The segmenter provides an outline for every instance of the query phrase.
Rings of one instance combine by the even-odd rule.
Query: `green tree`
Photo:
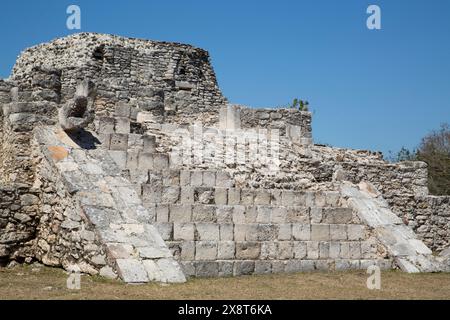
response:
[[[421,143],[417,151],[417,160],[423,161],[428,164],[428,185],[431,194],[440,195],[450,195],[450,125],[446,123],[441,125],[440,129],[433,131],[422,139]]]

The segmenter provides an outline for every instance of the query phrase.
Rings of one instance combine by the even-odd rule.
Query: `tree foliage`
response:
[[[423,161],[428,164],[428,175],[429,173],[428,183],[429,189],[431,194],[440,195],[450,195],[450,127],[447,123],[441,125],[440,129],[433,131],[423,138],[417,150],[417,160]]]

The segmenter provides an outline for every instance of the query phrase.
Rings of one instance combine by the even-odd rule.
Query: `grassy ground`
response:
[[[127,285],[118,281],[107,280],[97,277],[81,276],[81,290],[69,290],[66,286],[67,274],[62,270],[43,267],[21,266],[11,269],[0,268],[0,299],[450,299],[450,273],[428,274],[407,274],[397,271],[386,271],[381,273],[381,290],[370,290],[366,288],[366,281],[368,276],[364,271],[296,274],[251,276],[245,276],[233,278],[203,279],[193,279],[183,284],[163,285],[154,283],[143,285]]]

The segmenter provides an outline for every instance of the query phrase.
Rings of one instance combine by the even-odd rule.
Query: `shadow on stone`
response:
[[[94,136],[89,132],[84,130],[85,129],[79,129],[79,130],[68,132],[66,132],[67,134],[73,141],[75,143],[79,146],[84,149],[89,149],[87,150],[95,149],[98,147],[95,145],[98,145],[102,143]]]

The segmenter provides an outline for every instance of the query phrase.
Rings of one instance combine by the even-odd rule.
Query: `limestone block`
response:
[[[295,194],[293,191],[287,190],[283,190],[281,193],[282,205],[285,206],[294,206],[295,204]]]
[[[297,241],[293,242],[293,249],[294,259],[303,259],[306,257],[307,253],[307,246],[306,242],[300,241]]]
[[[217,242],[215,241],[197,241],[196,244],[196,260],[216,260],[217,258]]]
[[[347,234],[348,240],[361,240],[365,238],[365,226],[361,225],[360,225],[351,224],[347,225]]]
[[[192,171],[190,177],[190,185],[193,187],[198,187],[202,186],[203,175],[201,171]]]
[[[162,193],[161,202],[163,203],[174,204],[178,202],[180,195],[180,188],[178,187],[163,187],[162,189]]]
[[[143,146],[143,151],[147,153],[155,153],[156,151],[156,136],[152,135],[144,135],[142,136]]]
[[[218,259],[229,260],[234,259],[235,255],[235,242],[231,241],[220,241],[218,244],[218,252],[217,257]]]
[[[232,223],[228,223],[226,224],[220,224],[219,226],[220,240],[223,241],[230,241],[234,239],[234,226]]]
[[[196,222],[195,227],[196,225],[195,240],[201,240],[199,241],[208,240],[219,241],[220,237],[219,236],[219,225],[215,223],[197,223]]]
[[[322,259],[327,259],[329,258],[330,246],[330,242],[323,241],[319,243],[319,258]]]
[[[155,223],[155,226],[158,231],[158,232],[163,240],[170,240],[172,239],[173,231],[173,224],[171,223]]]
[[[199,277],[217,277],[219,274],[219,264],[218,262],[208,261],[199,261],[195,263],[196,269],[196,276]]]
[[[128,151],[126,154],[126,169],[128,169],[134,171],[138,170],[138,161],[139,153],[136,151]]]
[[[156,221],[159,222],[168,222],[169,220],[169,206],[164,204],[157,204],[156,207]]]
[[[109,149],[110,149],[110,144],[111,134],[109,134],[99,133],[98,136],[100,142],[102,146],[102,148]]]
[[[159,171],[169,170],[169,158],[167,154],[163,154],[157,153],[153,155],[153,169]]]
[[[144,201],[150,203],[160,203],[162,200],[162,187],[157,185],[149,184],[144,184],[142,187],[142,196]]]
[[[361,259],[361,247],[360,242],[350,242],[349,245],[349,255],[351,259]]]
[[[216,207],[211,205],[193,205],[192,208],[192,217],[193,221],[198,222],[217,222]]]
[[[311,223],[316,224],[321,223],[322,221],[322,208],[316,207],[312,207],[310,210],[310,215]]]
[[[171,251],[166,248],[153,247],[147,246],[149,247],[138,247],[137,250],[141,258],[146,259],[164,258],[168,258],[172,257]]]
[[[256,205],[270,205],[271,199],[271,195],[267,190],[261,189],[259,190],[257,190],[255,194],[254,203]]]
[[[220,171],[216,172],[216,186],[219,187],[229,188],[233,187],[233,182],[231,177],[229,173],[225,171]]]
[[[100,117],[99,120],[99,125],[98,132],[101,134],[110,134],[114,133],[114,118],[110,117]]]
[[[180,203],[183,204],[194,204],[194,188],[188,187],[182,187],[180,193]]]
[[[331,225],[330,226],[330,239],[333,240],[347,240],[347,226],[344,224],[333,224]]]
[[[278,223],[282,224],[287,222],[287,209],[283,207],[273,207],[272,212],[272,216],[271,221],[274,223]]]
[[[296,240],[311,240],[311,225],[307,224],[293,224],[292,227],[292,231],[293,239]]]
[[[246,206],[245,209],[245,222],[248,223],[255,223],[257,222],[258,212],[258,207],[254,206]]]
[[[220,261],[218,262],[219,266],[219,274],[218,272],[219,277],[229,277],[233,275],[233,267],[234,263],[231,261]]]
[[[309,259],[314,260],[319,258],[319,242],[317,241],[308,241],[306,242],[307,248],[307,259]]]
[[[153,153],[139,152],[138,159],[138,166],[139,170],[144,170],[142,171],[149,170],[153,170],[154,168]]]
[[[292,226],[293,225],[284,223],[279,225],[278,238],[278,240],[291,240],[292,238]]]
[[[294,273],[303,271],[302,265],[302,261],[296,260],[290,260],[286,262],[286,263],[284,272],[289,273]]]
[[[257,274],[270,274],[272,271],[272,263],[269,261],[264,261],[259,260],[255,261],[255,268],[254,273]]]
[[[129,118],[130,116],[130,105],[123,102],[118,102],[115,106],[115,111],[114,113],[115,117],[125,117]]]
[[[169,208],[169,221],[174,222],[180,223],[185,222],[189,222],[191,221],[192,213],[192,207],[189,205],[170,205]]]
[[[311,240],[317,240],[315,241],[326,240],[330,240],[330,225],[324,224],[312,224],[311,227]]]
[[[110,150],[119,150],[126,151],[128,148],[128,134],[114,133],[112,135],[111,133],[110,144]]]
[[[349,259],[350,257],[350,247],[349,242],[340,242],[340,258],[345,259]]]
[[[115,118],[115,124],[114,128],[115,133],[124,134],[129,134],[130,132],[130,119],[125,117],[119,117]]]
[[[233,275],[236,276],[245,275],[249,275],[253,274],[255,267],[255,261],[236,261],[234,264]]]
[[[310,272],[315,270],[315,261],[307,260],[302,260],[300,261],[301,267],[301,271],[304,272]]]
[[[338,259],[340,256],[340,243],[335,241],[331,241],[329,247],[329,258],[334,259]]]
[[[314,261],[314,266],[316,270],[323,271],[328,271],[333,269],[334,267],[334,261],[330,260],[316,260],[318,261]]]
[[[147,273],[142,262],[136,259],[116,259],[117,269],[118,273],[122,280],[128,283],[139,283],[148,282],[148,278]]]
[[[181,243],[181,247],[180,258],[183,260],[194,260],[195,258],[195,242],[193,241],[184,241]]]
[[[180,173],[180,186],[184,187],[186,186],[190,186],[190,171],[181,170]]]
[[[301,223],[305,224],[310,223],[309,212],[309,208],[305,207],[288,207],[287,210],[286,222],[297,223]]]
[[[326,200],[326,206],[335,207],[336,207],[339,205],[340,193],[337,191],[324,191],[325,196]]]
[[[231,205],[239,205],[240,203],[240,189],[230,188],[226,190],[228,190],[228,204]]]
[[[293,257],[293,242],[291,241],[279,241],[278,244],[278,259],[283,259],[281,260],[288,259],[292,259]]]
[[[216,183],[216,177],[215,172],[211,171],[204,171],[203,173],[202,182],[202,186],[207,187],[214,187]]]
[[[218,205],[216,209],[217,223],[232,223],[233,221],[233,206],[222,205]]]
[[[336,224],[346,224],[351,222],[353,217],[352,210],[348,208],[342,208],[339,207],[335,208],[325,208],[323,212],[323,222],[327,223]]]
[[[256,222],[261,223],[271,223],[272,209],[271,207],[263,206],[258,206],[256,210],[257,215]]]
[[[136,253],[132,245],[120,243],[109,243],[106,245],[106,249],[108,253],[108,256],[114,259],[127,259],[132,258],[136,256]]]
[[[260,241],[264,241],[277,240],[279,231],[279,225],[269,224],[256,224],[256,233],[257,237],[256,240]]]
[[[130,133],[129,135],[128,133],[128,149],[134,150],[136,152],[141,151],[143,150],[143,146],[142,135],[134,133]]]
[[[272,264],[272,273],[276,274],[279,273],[284,273],[285,271],[285,267],[287,263],[287,261],[277,260],[279,261],[273,261]]]
[[[215,200],[215,204],[218,205],[227,205],[227,203],[228,193],[226,188],[215,188],[215,194],[214,192]]]
[[[245,208],[244,206],[233,206],[233,221],[235,224],[239,224],[246,223]]]
[[[176,241],[180,240],[191,241],[195,240],[195,227],[193,223],[174,223],[173,228],[173,239]]]
[[[313,207],[315,204],[315,193],[310,191],[304,193],[304,204],[307,207]]]
[[[246,239],[247,230],[248,226],[247,224],[235,224],[234,227],[234,240],[237,241],[245,241]]]
[[[165,282],[172,283],[182,283],[186,281],[186,279],[178,263],[172,258],[164,258],[156,260],[156,263],[162,273],[162,278],[163,278]]]
[[[254,194],[253,190],[247,189],[241,189],[241,204],[244,205],[253,205],[254,203]]]
[[[171,186],[173,187],[177,186],[177,188],[180,184],[180,171],[178,170],[166,170],[168,171],[163,171],[162,174],[163,185],[167,186]]]
[[[317,192],[315,195],[315,205],[318,207],[325,207],[326,205],[326,197],[324,193],[322,192]]]

